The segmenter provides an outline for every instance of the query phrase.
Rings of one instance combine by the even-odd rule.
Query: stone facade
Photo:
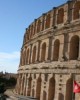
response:
[[[26,96],[30,96],[38,98],[38,100],[73,100],[73,96],[74,97],[74,100],[79,100],[80,96],[80,94],[75,94],[75,96],[72,95],[74,95],[73,92],[73,80],[76,80],[78,84],[79,82],[80,84],[80,1],[78,0],[71,0],[73,1],[68,1],[68,2],[58,7],[54,7],[53,9],[48,12],[43,14],[37,19],[35,19],[33,23],[27,28],[25,33],[24,35],[23,44],[21,49],[20,66],[19,64],[18,75],[17,84],[16,89],[18,94],[21,94]]]

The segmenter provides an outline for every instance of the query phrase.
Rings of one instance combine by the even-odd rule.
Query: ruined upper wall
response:
[[[28,28],[26,28],[26,31],[24,35],[24,39],[23,44],[24,44],[28,41],[32,39],[35,35],[36,34],[41,33],[39,32],[45,31],[51,28],[53,28],[55,30],[59,28],[65,27],[64,26],[65,24],[69,24],[75,22],[73,21],[78,21],[80,17],[80,1],[78,0],[72,0],[74,1],[69,1],[66,3],[57,7],[55,7],[51,10],[46,13],[42,14],[42,16],[41,16],[37,19],[35,19],[33,23],[31,25],[30,24]]]

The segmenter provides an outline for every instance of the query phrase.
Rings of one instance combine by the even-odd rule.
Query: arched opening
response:
[[[46,51],[46,43],[43,43],[42,46],[41,58],[41,61],[45,61]]]
[[[50,26],[50,14],[48,14],[46,18],[46,23],[45,28],[49,28]]]
[[[33,64],[36,60],[36,46],[34,46],[33,51],[32,62]]]
[[[77,60],[79,52],[79,37],[76,35],[72,37],[70,43],[70,48],[69,59],[72,60]]]
[[[64,100],[64,95],[61,93],[59,93],[59,95],[58,100]],[[72,99],[71,98],[71,100],[72,100]]]
[[[54,100],[55,90],[55,80],[53,76],[49,81],[49,87],[48,92],[49,90],[48,99],[49,100]],[[62,99],[61,98],[61,100],[62,100]]]
[[[38,19],[37,28],[37,33],[40,32],[41,21],[39,20]]]
[[[32,77],[29,77],[28,84],[27,95],[28,96],[30,96],[31,90],[31,89]]]
[[[53,59],[54,61],[58,61],[59,55],[59,51],[60,43],[58,39],[57,40],[56,39],[54,43],[53,54]]]
[[[66,100],[72,100],[73,92],[73,79],[71,78],[67,81],[66,86]]]
[[[73,15],[73,20],[79,19],[80,15],[80,1],[77,1],[74,6]]]
[[[37,84],[36,91],[36,96],[38,100],[40,100],[41,88],[41,84],[42,80],[40,76],[39,77],[37,80]]]
[[[43,100],[46,100],[46,95],[47,95],[45,91],[43,91]]]
[[[26,64],[30,63],[29,62],[29,49],[28,47],[26,58]]]
[[[64,9],[62,8],[58,10],[57,20],[57,24],[60,24],[64,22]]]
[[[34,89],[32,89],[32,97],[34,97]]]

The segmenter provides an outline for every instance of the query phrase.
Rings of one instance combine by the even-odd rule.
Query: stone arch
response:
[[[50,15],[49,13],[46,17],[46,21],[45,28],[49,28],[50,26]]]
[[[34,46],[33,51],[32,62],[33,64],[36,60],[36,46]]]
[[[55,90],[55,80],[53,76],[49,81],[49,85],[48,94],[49,92],[48,96],[48,100],[54,100]],[[61,100],[62,100],[62,99],[61,98]]]
[[[54,61],[58,61],[59,57],[59,52],[60,42],[57,38],[54,43],[53,54],[53,59]]]
[[[78,1],[74,4],[73,15],[73,20],[75,20],[79,18],[80,16],[80,1]]]
[[[64,9],[62,8],[61,7],[58,11],[57,20],[57,24],[60,24],[64,22]]]
[[[40,32],[41,23],[40,18],[37,23],[37,33]]]
[[[30,76],[28,80],[28,87],[27,92],[27,96],[30,96],[31,92],[31,87],[32,81],[32,77]]]
[[[27,49],[26,58],[26,64],[30,63],[29,62],[29,48]]]
[[[72,100],[73,92],[73,79],[71,78],[67,80],[66,87],[66,100]]]
[[[38,99],[39,100],[40,100],[41,88],[41,84],[42,80],[40,75],[37,80],[37,84],[36,91],[36,96]]]
[[[64,100],[64,95],[61,93],[59,93],[59,95],[58,100]],[[71,98],[71,100],[72,100],[72,99]]]
[[[76,35],[72,37],[70,42],[70,46],[69,59],[72,60],[76,60],[78,58],[79,50],[79,36]]]
[[[46,51],[46,45],[45,41],[42,45],[42,49],[41,56],[41,61],[45,61]]]
[[[47,94],[44,90],[43,92],[43,100],[46,100],[46,96]]]

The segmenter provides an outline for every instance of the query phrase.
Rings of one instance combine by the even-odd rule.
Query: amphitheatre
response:
[[[34,97],[38,99],[39,100],[73,100],[73,82],[75,79],[77,83],[80,84],[80,1],[78,0],[70,0],[72,1],[67,1],[66,3],[52,9],[46,13],[44,13],[38,18],[33,21],[26,30],[23,38],[23,42],[21,50],[20,62],[18,70],[18,76],[16,88],[17,93],[21,95]],[[74,100],[79,100],[80,96],[79,97],[80,94],[76,93],[74,97]]]

